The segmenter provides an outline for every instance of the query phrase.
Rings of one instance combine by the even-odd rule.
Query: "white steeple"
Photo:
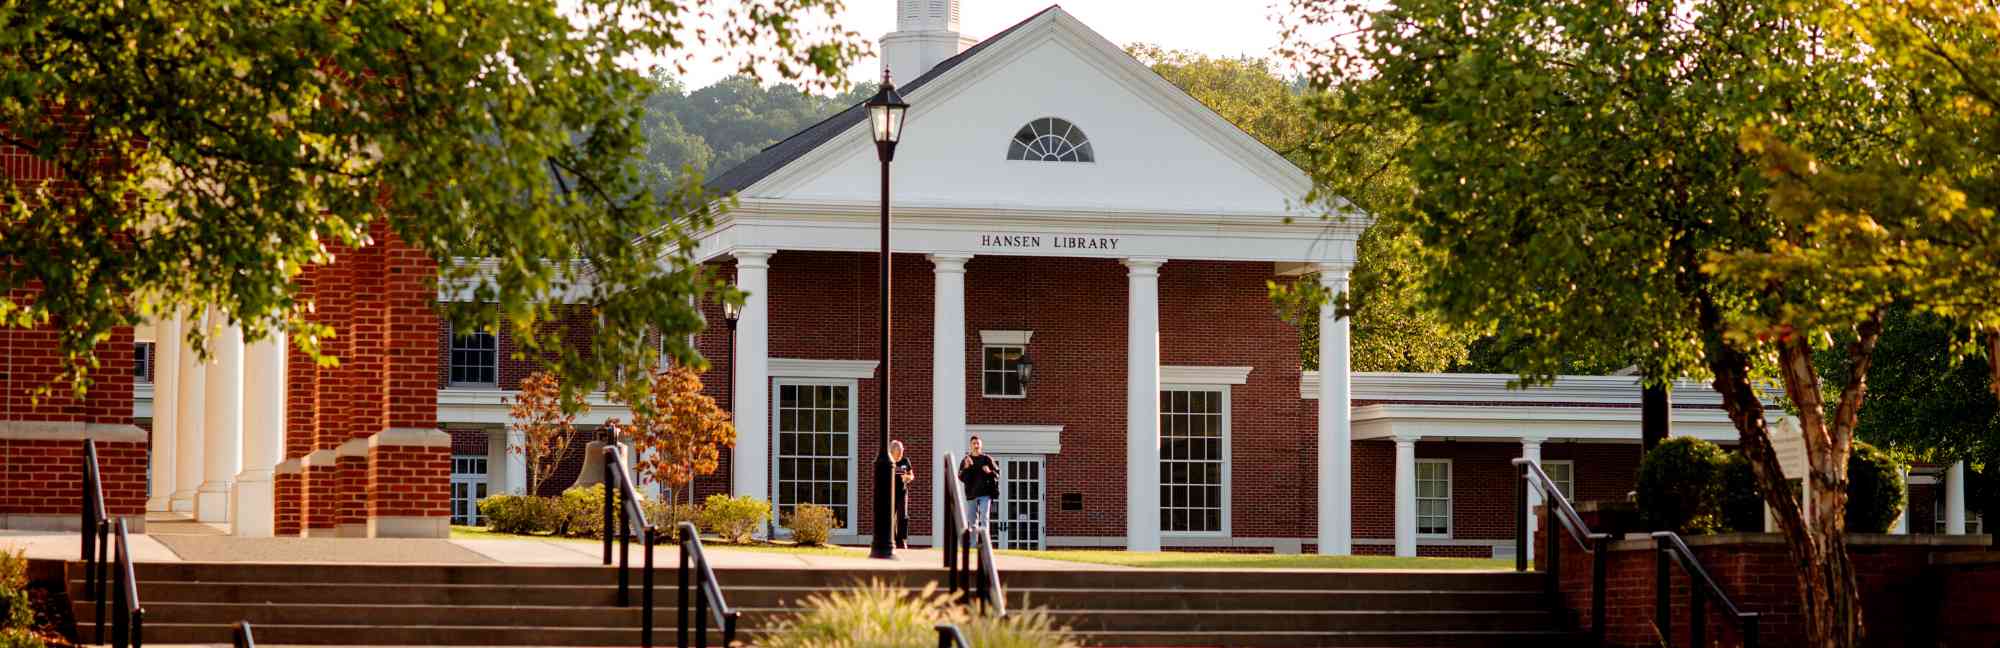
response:
[[[960,35],[960,0],[898,0],[897,31],[883,36],[880,48],[882,59],[899,83],[905,83],[916,78],[942,61],[972,46],[977,41]]]

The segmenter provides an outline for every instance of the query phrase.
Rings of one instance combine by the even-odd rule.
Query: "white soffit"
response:
[[[1061,450],[1061,433],[1064,428],[1060,425],[989,424],[985,425],[966,425],[967,434],[982,437],[983,452],[990,454],[1059,454]]]
[[[1639,378],[1632,376],[1559,376],[1552,385],[1513,388],[1508,385],[1518,377],[1507,374],[1460,374],[1381,372],[1355,372],[1351,374],[1351,397],[1355,400],[1412,401],[1489,403],[1574,403],[1640,405]],[[1675,405],[1719,406],[1722,398],[1706,382],[1676,380],[1671,398]],[[1304,371],[1301,376],[1300,395],[1303,399],[1317,399],[1320,382],[1319,371]]]
[[[1241,385],[1247,383],[1247,377],[1253,368],[1248,366],[1170,366],[1162,365],[1160,369],[1160,383],[1164,385],[1178,384],[1227,385]]]
[[[866,379],[874,377],[879,362],[874,360],[824,360],[781,358],[770,358],[768,362],[768,375],[775,378],[801,378]]]

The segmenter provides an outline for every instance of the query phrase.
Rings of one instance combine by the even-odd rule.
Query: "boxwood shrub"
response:
[[[1673,437],[1661,443],[1643,457],[1640,464],[1637,488],[1637,501],[1641,514],[1649,527],[1656,530],[1670,530],[1685,534],[1702,534],[1714,532],[1722,526],[1719,515],[1725,454],[1716,444],[1693,437]]]

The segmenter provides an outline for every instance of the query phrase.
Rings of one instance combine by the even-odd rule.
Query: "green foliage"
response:
[[[1725,455],[1718,445],[1693,437],[1672,437],[1645,454],[1640,463],[1637,484],[1637,505],[1650,528],[1690,534],[1715,532],[1722,526],[1717,512],[1721,509]]]
[[[489,496],[480,501],[479,509],[489,528],[495,532],[521,534],[545,534],[557,532],[564,527],[565,517],[561,498],[503,494]]]
[[[1467,345],[1477,336],[1474,331],[1447,325],[1433,312],[1420,306],[1415,292],[1425,268],[1415,240],[1392,224],[1379,224],[1362,233],[1358,246],[1359,263],[1352,269],[1349,297],[1343,311],[1351,318],[1351,367],[1358,371],[1442,371],[1466,360]],[[1299,84],[1279,77],[1275,61],[1250,57],[1224,58],[1136,43],[1127,50],[1157,73],[1275,151],[1303,167],[1312,160],[1313,133],[1307,97]],[[1306,369],[1318,369],[1318,311],[1330,296],[1320,286],[1316,274],[1296,280],[1270,283],[1270,296],[1285,319],[1300,328],[1302,364]],[[1376,175],[1352,200],[1363,206],[1384,200],[1377,195],[1407,190],[1407,180],[1390,170]],[[1382,137],[1398,136],[1393,130]]]
[[[1916,460],[1943,463],[1963,459],[1978,463],[2000,457],[2000,402],[1988,388],[1989,363],[1983,358],[1954,354],[1955,325],[1941,316],[1906,306],[1894,306],[1884,312],[1883,331],[1877,343],[1867,381],[1867,406],[1860,411],[1856,437]],[[1851,365],[1841,353],[1821,353],[1822,378],[1829,387],[1845,387]],[[1844,343],[1854,336],[1842,335],[1836,339]]]
[[[564,536],[577,537],[602,538],[604,531],[604,485],[600,483],[585,487],[573,487],[562,491],[558,505],[561,517],[560,532]]]
[[[0,551],[0,648],[39,648],[45,644],[34,632],[35,616],[27,590],[26,568],[27,560],[23,550]]]
[[[440,287],[469,295],[452,320],[489,325],[504,320],[532,354],[549,354],[571,390],[616,383],[615,368],[658,363],[646,331],[664,331],[668,354],[687,364],[702,363],[687,337],[702,326],[694,306],[704,294],[741,298],[696,263],[691,235],[713,222],[717,202],[688,177],[657,187],[644,170],[648,142],[639,105],[655,87],[630,59],[683,60],[695,46],[724,51],[745,70],[772,69],[789,79],[809,72],[833,80],[864,50],[856,33],[805,28],[838,10],[839,0],[774,0],[747,11],[707,0],[575,1],[468,0],[451,4],[413,0],[190,0],[160,4],[65,0],[12,7],[0,25],[0,142],[31,151],[56,167],[61,185],[8,176],[0,189],[0,327],[52,326],[75,391],[86,390],[96,344],[152,315],[213,303],[254,340],[282,331],[317,358],[320,340],[338,333],[315,321],[294,280],[301,269],[393,235],[443,264]],[[587,348],[568,348],[542,330],[562,303],[593,304],[601,331]],[[189,334],[199,348],[212,332],[194,329]]]
[[[1846,520],[1849,531],[1859,533],[1886,533],[1903,510],[1906,496],[1906,487],[1900,471],[1902,465],[1886,453],[1866,443],[1855,442],[1848,459],[1848,498],[1846,504]]]
[[[792,513],[785,516],[782,525],[792,532],[792,539],[798,544],[804,546],[813,546],[824,545],[829,541],[832,530],[838,526],[832,508],[815,504],[802,504],[795,507]]]
[[[680,82],[662,73],[651,78],[652,91],[645,102],[643,124],[649,144],[645,157],[649,170],[669,182],[687,177],[688,172],[712,177],[755,155],[764,148],[874,95],[877,85],[873,81],[856,83],[843,92],[831,95],[816,94],[791,84],[765,84],[754,76],[734,75],[690,93]]]
[[[667,501],[663,499],[652,499],[645,502],[645,510],[649,521],[656,525],[663,541],[678,544],[681,540],[679,526],[680,522],[692,522],[700,525],[701,507],[697,505]]]
[[[1758,486],[1750,460],[1740,453],[1730,452],[1722,469],[1719,517],[1723,528],[1730,531],[1752,533],[1763,533],[1765,526],[1765,510],[1764,499]]]
[[[762,643],[767,648],[929,648],[937,643],[934,627],[940,623],[956,624],[972,644],[981,648],[1074,648],[1080,645],[1067,629],[1056,626],[1046,614],[1035,610],[1018,611],[1001,618],[978,616],[949,602],[947,596],[937,591],[935,582],[916,592],[894,588],[880,581],[871,581],[856,588],[812,595],[805,600],[807,609],[787,619]]]
[[[700,514],[700,526],[706,531],[718,535],[722,541],[732,543],[748,543],[756,529],[771,518],[771,507],[769,502],[748,495],[733,497],[722,494],[715,494],[706,499]]]

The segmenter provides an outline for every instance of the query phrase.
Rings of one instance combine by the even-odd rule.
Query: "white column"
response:
[[[286,403],[286,342],[281,331],[274,331],[267,338],[246,347],[243,363],[242,450],[242,471],[236,475],[236,487],[232,490],[233,534],[242,537],[273,537],[275,533],[275,468],[284,458]]]
[[[178,312],[160,314],[157,318],[153,359],[154,371],[151,426],[150,491],[147,510],[151,512],[169,511],[176,491],[178,468],[176,459],[178,410],[179,347],[182,339],[181,321]]]
[[[1159,551],[1161,547],[1159,484],[1159,323],[1158,272],[1165,259],[1128,259],[1123,262],[1128,268],[1128,301],[1127,424],[1128,428],[1127,461],[1127,543],[1130,551]]]
[[[1967,524],[1965,503],[1966,491],[1965,464],[1962,460],[1953,463],[1946,471],[1944,486],[1944,500],[1946,523],[1946,533],[1950,535],[1964,535],[1967,531]]]
[[[1317,430],[1317,467],[1318,553],[1330,555],[1348,555],[1352,553],[1352,496],[1351,411],[1349,319],[1337,316],[1335,300],[1348,289],[1348,269],[1344,266],[1322,263],[1319,274],[1321,284],[1329,293],[1329,300],[1320,307],[1318,324],[1320,333],[1319,366],[1320,377]]]
[[[205,388],[203,479],[196,497],[195,517],[198,521],[216,523],[229,521],[229,492],[242,465],[243,381],[243,364],[244,342],[239,328],[222,321],[223,315],[216,313],[211,318],[220,322],[210,342],[213,358],[205,368],[207,375]]]
[[[1526,531],[1528,538],[1526,544],[1528,556],[1531,560],[1535,554],[1536,544],[1534,540],[1537,528],[1537,524],[1534,515],[1535,507],[1542,503],[1542,494],[1538,484],[1531,483],[1527,491],[1526,510],[1529,520]],[[1543,439],[1538,437],[1523,437],[1521,441],[1522,445],[1522,458],[1529,460],[1540,466],[1542,458],[1541,452]]]
[[[954,474],[941,469],[943,456],[948,452],[962,457],[966,451],[966,395],[965,264],[970,257],[963,255],[931,255],[934,264],[933,401],[933,458],[928,467],[917,467],[919,478],[928,479],[932,484],[933,544],[940,544],[944,535],[944,479],[956,478]]]
[[[526,461],[524,455],[512,449],[524,446],[524,433],[510,428],[501,428],[489,432],[488,463],[488,491],[489,495],[510,494],[521,494],[525,492]]]
[[[1904,535],[1909,534],[1909,509],[1910,505],[1909,494],[1909,468],[1905,466],[1898,469],[1904,486],[1903,506],[1891,529],[1892,534]]]
[[[172,512],[194,513],[197,490],[203,481],[205,436],[206,368],[185,338],[187,331],[205,328],[206,320],[202,312],[185,313],[182,320],[184,338],[175,346],[177,372],[176,403],[169,404],[176,419],[175,428],[177,440],[175,490],[171,504]],[[156,410],[161,406],[156,399]]]
[[[736,287],[746,293],[744,305],[739,312],[735,348],[736,364],[732,394],[733,415],[737,433],[732,462],[732,486],[737,496],[747,495],[768,500],[772,494],[769,481],[771,465],[769,423],[768,328],[769,312],[768,289],[769,260],[773,250],[736,250],[737,268]]]
[[[1394,501],[1394,550],[1396,556],[1411,557],[1416,555],[1417,516],[1415,454],[1415,436],[1395,436]]]

